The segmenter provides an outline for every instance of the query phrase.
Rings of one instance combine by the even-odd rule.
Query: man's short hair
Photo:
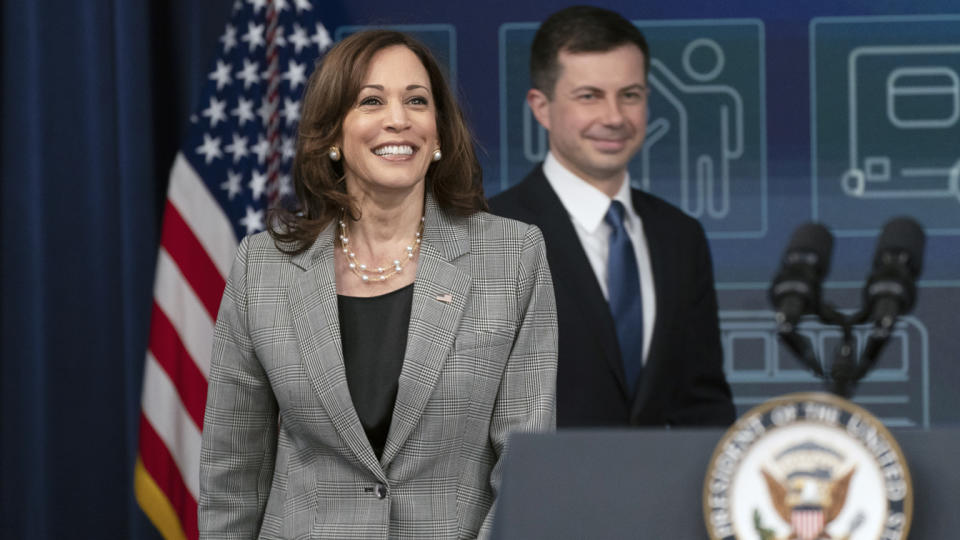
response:
[[[645,72],[649,71],[649,49],[644,35],[636,26],[616,12],[593,6],[573,6],[554,13],[542,23],[535,36],[531,47],[530,72],[532,86],[545,94],[548,98],[552,99],[560,68],[558,57],[561,51],[572,53],[597,52],[606,52],[626,44],[635,44],[643,54]]]

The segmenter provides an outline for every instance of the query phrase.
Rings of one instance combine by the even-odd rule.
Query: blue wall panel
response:
[[[806,220],[823,221],[838,237],[825,296],[840,309],[858,309],[878,231],[891,216],[910,215],[922,223],[928,234],[926,262],[915,312],[902,320],[876,371],[862,383],[856,400],[895,426],[960,422],[960,398],[953,389],[960,380],[960,329],[953,311],[960,301],[960,11],[950,1],[857,3],[743,1],[723,4],[711,2],[658,3],[606,2],[643,29],[651,45],[650,111],[646,145],[629,166],[633,184],[667,199],[701,221],[710,237],[720,301],[726,367],[740,411],[774,394],[822,388],[777,341],[766,289],[791,231]],[[338,36],[368,25],[389,25],[414,32],[435,49],[454,77],[481,145],[487,195],[493,195],[517,183],[547,152],[547,136],[526,107],[529,47],[540,20],[561,5],[506,3],[428,6],[414,14],[387,2],[369,2],[343,10],[349,22],[336,30]],[[809,321],[804,327],[823,359],[829,362],[839,337],[837,330]]]

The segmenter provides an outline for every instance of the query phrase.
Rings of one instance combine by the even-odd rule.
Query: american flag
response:
[[[221,39],[220,53],[206,83],[188,135],[172,166],[157,261],[150,334],[144,372],[139,450],[134,477],[135,494],[141,507],[165,538],[197,538],[197,503],[199,495],[199,457],[214,321],[239,239],[264,229],[268,203],[293,194],[290,173],[302,93],[316,59],[332,44],[329,34],[318,18],[318,8],[308,0],[238,0]]]

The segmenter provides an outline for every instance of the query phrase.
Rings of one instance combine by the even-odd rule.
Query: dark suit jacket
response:
[[[633,399],[627,394],[624,373],[612,315],[568,214],[538,165],[518,186],[491,199],[492,212],[539,226],[544,236],[555,289],[559,327],[559,344],[557,394],[557,426],[694,425],[729,425],[736,415],[723,367],[710,251],[701,224],[667,202],[638,190],[632,190],[633,205],[642,220],[650,255],[656,294],[655,324],[641,386]]]

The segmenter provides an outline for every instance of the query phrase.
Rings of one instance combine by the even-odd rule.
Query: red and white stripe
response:
[[[823,531],[825,525],[824,520],[824,515],[822,509],[794,509],[791,514],[791,525],[799,540],[817,540]]]
[[[160,509],[150,515],[165,538],[197,538],[197,503],[199,495],[199,458],[214,322],[238,241],[227,217],[183,155],[178,153],[172,170],[157,262],[149,342],[145,365],[140,436],[140,456],[135,474],[135,490],[142,507]]]

